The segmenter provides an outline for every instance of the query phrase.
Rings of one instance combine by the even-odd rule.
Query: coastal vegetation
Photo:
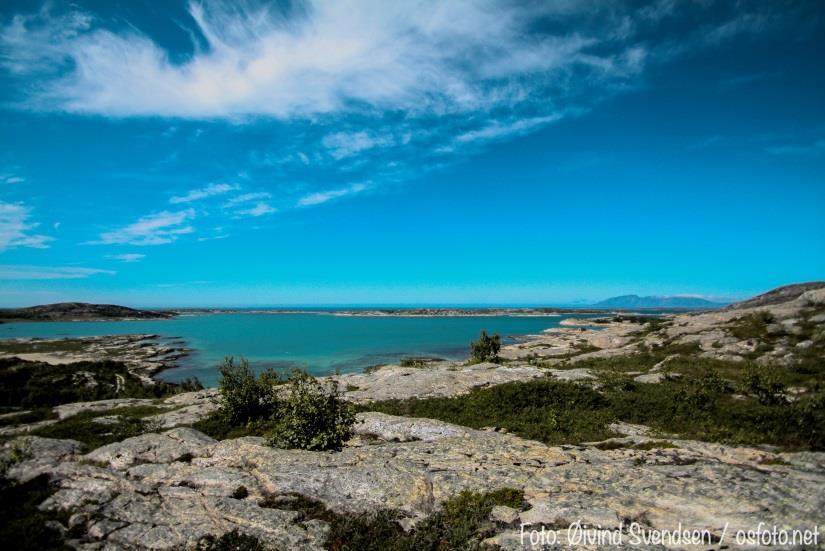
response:
[[[503,488],[485,493],[465,491],[443,503],[441,509],[416,524],[412,530],[406,532],[398,522],[403,518],[399,512],[384,510],[361,514],[336,513],[325,507],[322,503],[297,494],[273,496],[261,503],[261,505],[302,512],[307,520],[316,519],[326,521],[330,526],[326,549],[337,551],[351,550],[368,551],[428,551],[485,549],[482,540],[492,535],[490,514],[494,506],[503,506],[518,510],[524,509],[524,496],[522,491],[514,488]]]
[[[304,372],[296,369],[287,380],[282,380],[274,371],[268,370],[256,376],[245,359],[236,362],[232,357],[226,358],[220,369],[221,406],[219,410],[195,424],[195,428],[216,438],[225,438],[253,434],[265,436],[269,444],[281,448],[315,450],[340,450],[344,442],[350,438],[355,420],[355,407],[343,400],[337,384],[333,381],[325,385]]]
[[[137,406],[128,408],[121,408],[99,411],[86,411],[33,430],[30,434],[36,436],[59,439],[72,439],[80,442],[85,450],[90,451],[101,446],[150,432],[155,432],[162,429],[161,425],[149,417],[169,410],[150,406]]]
[[[305,520],[322,520],[330,526],[325,548],[332,551],[415,551],[479,550],[487,548],[481,541],[492,534],[493,523],[489,517],[494,506],[502,506],[521,511],[524,507],[523,491],[511,488],[502,488],[488,493],[464,492],[444,502],[440,510],[417,523],[413,529],[405,531],[398,522],[404,518],[400,512],[385,510],[360,514],[338,513],[330,510],[320,502],[298,494],[270,496],[261,501],[260,506],[301,512]],[[258,539],[235,530],[216,537],[207,538],[202,547],[207,551],[257,551],[267,549]]]
[[[477,362],[492,361],[496,359],[501,348],[501,340],[499,334],[488,335],[486,331],[482,330],[478,340],[472,342],[470,346],[472,361]]]
[[[32,362],[13,357],[0,359],[0,408],[11,410],[15,408],[44,408],[73,402],[101,400],[116,398],[160,398],[184,391],[198,390],[203,388],[198,379],[189,379],[177,385],[160,381],[150,384],[132,373],[124,363],[109,360],[76,362],[62,365],[58,367],[44,362]]]
[[[668,374],[660,383],[638,383],[628,373],[643,371],[656,359],[655,354],[604,359],[593,359],[581,362],[599,375],[598,389],[581,382],[561,381],[550,378],[504,384],[476,390],[457,397],[382,401],[361,406],[361,410],[377,411],[394,415],[431,418],[479,429],[494,427],[549,444],[574,444],[603,440],[615,435],[610,431],[609,424],[618,421],[648,425],[659,433],[693,439],[741,445],[773,445],[789,450],[825,450],[825,395],[819,382],[815,382],[810,391],[790,398],[785,395],[785,380],[798,380],[797,375],[782,369],[690,357],[675,359],[667,364]]]

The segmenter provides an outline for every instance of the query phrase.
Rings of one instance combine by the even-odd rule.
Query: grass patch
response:
[[[734,319],[728,329],[729,333],[734,337],[740,340],[763,339],[767,338],[767,325],[775,322],[774,316],[770,313],[765,311],[750,314]]]
[[[259,420],[240,425],[233,425],[227,422],[226,417],[219,411],[215,411],[206,417],[201,419],[192,425],[193,428],[217,440],[221,440],[239,438],[247,436],[265,436],[275,428],[276,422],[271,420]]]
[[[17,415],[9,415],[8,417],[0,418],[0,427],[22,424],[27,424],[55,418],[56,415],[51,408],[38,408],[30,411],[22,412]]]
[[[417,357],[407,357],[400,359],[399,364],[400,367],[426,367],[430,364],[434,362],[443,361],[439,358]]]
[[[474,391],[458,397],[383,401],[361,406],[361,411],[378,411],[394,415],[433,418],[478,429],[490,426],[504,428],[521,436],[551,444],[574,443],[602,440],[614,436],[605,426],[614,419],[609,404],[605,397],[591,388],[582,384],[545,379],[522,383],[508,383]]]
[[[326,543],[326,548],[335,551],[351,550],[368,551],[402,551],[413,550],[426,551],[483,549],[482,540],[492,535],[493,524],[488,520],[493,507],[497,505],[503,505],[519,509],[523,507],[523,492],[515,489],[504,488],[488,493],[464,492],[442,504],[442,509],[418,523],[412,531],[406,533],[397,522],[402,518],[398,512],[383,510],[360,515],[341,514],[330,511],[320,502],[298,495],[273,496],[262,501],[260,505],[299,511],[308,519],[321,519],[330,525],[329,538]]]
[[[73,439],[83,443],[86,450],[92,450],[104,445],[149,432],[155,432],[161,429],[160,425],[144,418],[170,410],[149,406],[137,406],[129,408],[124,408],[93,412],[87,411],[33,431],[29,434],[42,437],[61,439]],[[94,419],[106,416],[118,416],[111,422],[102,423]]]
[[[26,341],[10,340],[6,340],[0,341],[0,352],[11,354],[38,353],[63,352],[77,352],[85,350],[88,345],[88,343],[82,339],[75,339],[43,340],[35,339]]]
[[[808,449],[825,450],[825,393],[813,393],[800,397],[795,401],[760,401],[755,395],[739,399],[734,397],[737,387],[724,379],[713,369],[705,369],[676,380],[669,379],[657,384],[639,383],[619,371],[604,374],[599,392],[580,383],[546,379],[506,384],[473,391],[466,395],[450,398],[391,400],[361,406],[361,410],[380,411],[388,414],[438,419],[473,428],[502,427],[523,437],[554,445],[600,441],[614,436],[606,426],[615,420],[647,425],[660,432],[678,434],[684,438],[738,445],[772,444],[790,450]]]

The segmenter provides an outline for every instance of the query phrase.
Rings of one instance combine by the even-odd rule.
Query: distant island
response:
[[[633,294],[614,297],[603,300],[592,305],[593,308],[602,309],[714,309],[725,307],[727,303],[719,303],[696,297],[684,296],[641,296]]]
[[[166,319],[176,315],[168,311],[140,310],[118,305],[102,304],[93,304],[77,302],[68,302],[34,306],[25,308],[5,309],[0,309],[0,320],[13,321],[58,321],[108,319]]]

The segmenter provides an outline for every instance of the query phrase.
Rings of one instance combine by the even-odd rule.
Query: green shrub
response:
[[[775,367],[748,365],[745,370],[741,389],[743,393],[755,396],[759,403],[765,405],[776,405],[786,402],[784,395],[786,388],[785,384],[781,382],[779,374]]]
[[[733,320],[733,324],[729,329],[730,334],[740,340],[761,339],[767,337],[767,325],[775,322],[775,318],[769,311],[760,311],[737,318]]]
[[[523,437],[551,444],[574,443],[601,440],[613,435],[605,426],[614,419],[609,404],[602,394],[583,384],[555,380],[549,378],[520,383],[507,383],[473,391],[456,397],[381,401],[361,406],[363,410],[378,411],[394,415],[440,419],[448,422],[479,429],[487,427],[499,427],[518,434]]]
[[[221,378],[219,384],[221,395],[221,404],[220,411],[226,418],[228,423],[233,426],[239,426],[259,419],[272,417],[278,407],[277,390],[276,386],[281,382],[277,374],[273,370],[268,370],[256,377],[250,368],[247,360],[242,358],[236,363],[233,357],[227,357],[219,368]]]
[[[327,389],[314,378],[302,371],[296,371],[289,377],[289,397],[279,405],[276,418],[276,425],[267,438],[270,444],[281,448],[315,450],[340,450],[344,441],[352,437],[352,428],[355,422],[354,408],[350,403],[343,401],[336,381],[332,381]]]
[[[431,363],[438,360],[434,358],[418,357],[406,357],[399,360],[399,366],[404,367],[425,367]]]
[[[123,409],[118,409],[103,411],[91,411],[83,412],[53,424],[41,427],[30,434],[47,438],[78,440],[85,445],[86,449],[95,449],[101,446],[150,432],[156,432],[162,429],[160,423],[148,420],[143,417],[167,410],[150,407],[135,407],[133,412]],[[103,423],[96,421],[96,417],[117,416],[111,422]]]
[[[489,336],[486,331],[482,330],[479,339],[471,343],[471,355],[473,360],[477,362],[489,361],[496,358],[501,348],[501,340],[499,335],[496,334]]]
[[[262,500],[260,506],[299,511],[307,518],[323,520],[331,526],[325,548],[332,551],[438,551],[487,549],[481,542],[492,534],[493,525],[488,519],[494,505],[503,505],[521,509],[523,504],[523,492],[512,488],[504,488],[488,493],[464,492],[444,502],[441,509],[418,523],[412,531],[406,533],[397,522],[402,518],[398,512],[383,510],[358,515],[336,513],[329,510],[320,502],[298,495],[273,496]]]
[[[0,359],[0,408],[23,408],[27,409],[48,408],[62,404],[80,401],[92,401],[117,398],[156,398],[170,396],[182,390],[179,385],[157,381],[153,384],[147,384],[139,377],[130,372],[124,363],[107,360],[103,361],[84,361],[61,365],[59,369],[45,362],[30,362],[13,357]],[[195,384],[191,380],[188,385]]]

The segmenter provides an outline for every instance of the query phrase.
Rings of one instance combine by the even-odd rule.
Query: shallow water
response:
[[[522,317],[515,316],[407,317],[357,317],[309,314],[224,313],[218,314],[181,316],[170,320],[44,322],[9,323],[0,325],[0,338],[25,337],[65,337],[143,333],[182,338],[193,351],[188,358],[181,360],[181,367],[160,373],[160,379],[175,381],[196,375],[207,387],[217,384],[217,364],[227,355],[247,357],[256,369],[271,367],[287,372],[297,366],[315,375],[360,371],[370,365],[395,362],[406,356],[430,356],[448,359],[463,359],[469,355],[469,343],[478,337],[480,330],[499,333],[507,343],[517,336],[540,333],[544,329],[558,326],[560,320],[570,317],[593,317],[586,315],[578,315]]]

